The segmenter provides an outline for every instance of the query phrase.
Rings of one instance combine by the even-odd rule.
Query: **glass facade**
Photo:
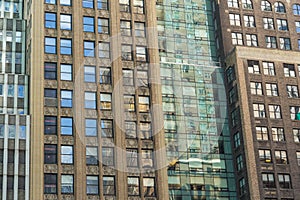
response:
[[[22,17],[22,13],[23,5],[22,1],[2,1],[2,8],[0,11],[0,187],[0,199],[29,199],[29,124],[30,124],[28,112],[28,76],[25,67],[25,29],[26,25],[25,21]]]
[[[173,1],[162,0],[157,2],[157,11],[161,73],[165,137],[168,163],[168,178],[170,199],[178,200],[213,199],[236,199],[236,192],[231,148],[226,105],[226,97],[223,78],[223,72],[216,61],[216,50],[213,32],[214,28],[212,24],[212,10],[210,1],[185,1],[181,0]]]

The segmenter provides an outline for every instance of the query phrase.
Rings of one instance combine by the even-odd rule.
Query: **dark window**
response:
[[[57,192],[57,175],[55,174],[44,174],[44,193],[47,194],[56,194]]]
[[[274,174],[270,173],[262,173],[263,187],[266,188],[274,188],[276,187],[274,178]]]
[[[45,88],[44,91],[44,97],[49,98],[57,98],[57,90],[55,89],[49,89]]]
[[[143,180],[143,185],[144,197],[152,197],[150,196],[154,197],[155,195],[155,178],[148,178],[144,177]]]
[[[56,63],[44,63],[44,78],[50,80],[56,80],[57,78],[57,67]]]
[[[53,116],[45,116],[44,119],[44,133],[47,134],[57,134],[57,118]]]
[[[44,163],[47,164],[57,164],[57,146],[55,145],[45,144],[44,147]]]
[[[292,185],[291,181],[290,176],[289,174],[278,174],[278,179],[280,188],[291,189],[292,189]]]
[[[115,195],[115,178],[111,176],[103,176],[103,194],[106,195]]]

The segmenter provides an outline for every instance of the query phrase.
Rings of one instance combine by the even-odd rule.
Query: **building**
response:
[[[80,1],[62,0],[28,1],[24,2],[27,25],[26,62],[30,78],[30,86],[29,101],[31,118],[30,199],[171,199],[236,199],[235,181],[226,106],[226,102],[222,68],[217,61],[216,44],[214,38],[213,13],[211,1],[186,2],[130,0],[84,0]]]
[[[219,49],[224,50],[219,55],[226,67],[226,85],[229,102],[228,108],[230,119],[230,131],[232,135],[234,160],[238,192],[238,199],[285,199],[299,199],[299,160],[300,156],[299,147],[299,89],[299,38],[300,8],[299,1],[285,1],[265,0],[259,1],[241,0],[218,1],[216,8],[219,12],[220,25],[217,38],[220,42]]]
[[[25,32],[26,24],[23,15],[24,10],[21,2],[17,1],[2,1],[0,15],[0,59],[1,63],[0,82],[0,163],[0,199],[29,199],[29,158],[30,140],[29,135],[30,122],[28,106],[28,72],[25,67]]]

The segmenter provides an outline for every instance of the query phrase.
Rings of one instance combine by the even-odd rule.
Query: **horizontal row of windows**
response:
[[[133,6],[133,13],[140,14],[144,14],[144,0],[119,0],[120,10],[122,12],[131,12],[131,3]],[[97,9],[108,10],[109,8],[109,0],[98,0],[96,1],[97,7]],[[94,0],[82,0],[82,7],[85,8],[89,8],[93,9],[95,7],[94,2]],[[72,6],[72,0],[60,0],[59,3],[60,5],[65,6]],[[56,0],[45,0],[45,3],[48,4],[55,4],[57,3]]]
[[[148,59],[147,52],[147,48],[144,46],[136,46],[134,51],[132,45],[123,44],[122,46],[121,44],[121,53],[120,57],[124,60],[125,60],[129,61],[134,60],[134,54],[135,56],[135,60],[141,62],[146,62]],[[99,42],[98,45],[98,57],[101,58],[106,59],[110,59],[111,55],[111,51],[110,44],[109,42]],[[52,37],[45,37],[45,45],[44,49],[45,53],[52,54],[56,54],[57,52],[57,39]],[[72,55],[72,40],[70,39],[65,39],[61,38],[60,41],[60,54],[65,55]],[[96,52],[95,43],[94,41],[84,41],[84,45],[83,54],[86,57],[95,57]]]
[[[254,117],[259,118],[266,118],[266,112],[265,105],[262,103],[253,103],[253,109]],[[282,117],[281,110],[281,106],[279,105],[270,105],[268,106],[269,110],[269,117],[272,119],[281,119]],[[292,120],[300,120],[300,107],[298,106],[290,106],[290,115]]]
[[[227,0],[227,3],[228,7],[233,8],[239,8],[239,4],[241,4],[243,9],[253,9],[253,4],[252,0],[240,0],[242,1],[236,0]],[[286,9],[284,3],[278,1],[274,3],[274,11],[277,13],[286,13]],[[265,0],[262,0],[260,1],[261,11],[272,11],[272,5],[269,1]],[[296,15],[300,15],[300,4],[293,4],[292,9],[293,7],[293,14]]]
[[[59,22],[61,31],[62,30],[72,30],[72,15],[64,14],[60,14],[60,18]],[[98,18],[97,24],[98,33],[103,34],[108,34],[110,33],[110,29],[109,20],[108,18]],[[48,12],[46,13],[45,14],[45,28],[51,28],[56,29],[57,27],[57,14]],[[95,32],[95,19],[94,17],[90,17],[84,16],[83,19],[83,31],[86,32]],[[132,25],[131,21],[127,21],[121,20],[120,23],[120,31],[122,36],[132,36]],[[136,37],[145,37],[145,23],[141,22],[135,22],[134,25],[134,32]]]
[[[276,142],[281,142],[286,140],[285,137],[285,135],[284,128],[280,127],[273,127],[271,128],[272,140]],[[256,139],[260,141],[268,141],[269,139],[269,132],[267,127],[263,126],[257,126],[256,129]],[[293,128],[292,131],[293,136],[294,140],[294,142],[299,143],[300,141],[300,128]]]
[[[276,36],[265,36],[265,44],[266,48],[278,48],[284,50],[292,50],[290,38],[279,37],[277,43],[277,39]],[[245,34],[245,43],[244,40],[243,35],[242,33],[232,32],[231,34],[232,40],[232,44],[235,45],[242,45],[246,44],[248,46],[252,46],[256,47],[259,46],[258,43],[258,39],[256,34]],[[299,41],[298,39],[299,43],[298,49],[300,50],[300,39]]]
[[[69,117],[60,117],[60,130],[58,130],[58,120],[56,116],[44,116],[44,134],[49,135],[56,135],[59,131],[60,135],[73,135],[74,125],[73,118]],[[125,121],[122,129],[125,133],[127,138],[132,138],[151,139],[152,135],[151,130],[151,123],[142,121],[138,124],[134,121]],[[99,121],[100,123],[101,138],[114,138],[113,124],[113,120],[107,119],[102,119]],[[98,137],[98,124],[97,119],[87,118],[85,121],[85,137]],[[136,134],[139,133],[139,135]]]
[[[106,166],[114,166],[115,162],[114,147],[101,147],[102,154],[100,159],[98,147],[92,146],[87,146],[85,151],[86,157],[86,165],[98,165],[99,162]],[[137,149],[126,149],[126,167],[135,167],[152,168],[154,163],[153,162],[153,150],[149,149],[142,149],[140,153]],[[53,144],[44,144],[44,164],[58,164],[58,149],[57,145]],[[60,145],[60,164],[74,164],[74,147],[70,145]]]
[[[279,96],[278,87],[276,83],[266,83],[265,86],[264,90],[263,90],[262,83],[260,82],[250,82],[250,88],[251,94],[258,95],[262,95],[266,94],[268,96]],[[286,89],[287,95],[289,98],[298,98],[299,96],[298,86],[296,85],[286,85]],[[262,92],[264,91],[265,89],[265,92]]]
[[[129,177],[128,175],[127,179],[128,195],[131,196],[138,196],[142,195],[145,197],[151,197],[155,196],[155,178],[149,177],[139,178],[141,177]],[[57,194],[58,191],[57,174],[44,174],[44,194]],[[74,175],[66,174],[62,174],[60,180],[60,189],[61,193],[66,194],[74,194]],[[99,180],[100,182],[99,176],[91,175],[86,175],[86,194],[91,195],[100,195],[99,186],[100,188]],[[105,196],[111,196],[115,195],[116,189],[115,176],[101,176],[103,187],[103,191],[100,192]],[[142,179],[142,182],[139,180]],[[139,187],[142,186],[142,188]]]

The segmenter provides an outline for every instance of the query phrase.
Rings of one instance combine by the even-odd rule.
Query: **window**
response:
[[[113,121],[111,120],[103,120],[105,119],[101,120],[101,136],[104,138],[113,138]]]
[[[246,34],[246,45],[249,46],[256,46],[254,47],[258,46],[258,44],[257,35],[255,34]]]
[[[143,180],[143,185],[144,197],[148,197],[155,196],[155,179],[153,178],[148,178],[144,177]]]
[[[248,72],[251,73],[256,74],[260,74],[259,62],[257,61],[248,60]]]
[[[263,18],[264,29],[269,29],[273,30],[274,28],[274,23],[273,18]]]
[[[56,38],[46,37],[45,38],[45,50],[44,48],[45,53],[54,54],[56,54]]]
[[[101,42],[100,42],[98,46],[99,50],[99,58],[105,58],[109,59],[110,57],[110,45],[109,43]]]
[[[129,21],[121,21],[120,24],[121,35],[124,36],[131,36],[131,22]]]
[[[87,176],[86,179],[86,188],[87,194],[94,195],[100,194],[99,193],[99,183],[98,176]]]
[[[262,1],[261,2],[261,10],[264,11],[272,11],[272,8],[270,2],[269,2],[265,0],[264,0]]]
[[[96,93],[94,92],[85,92],[85,108],[88,109],[96,109]]]
[[[235,148],[239,147],[241,143],[240,138],[240,133],[238,132],[236,133],[235,133],[233,137],[234,141],[234,148]]]
[[[279,119],[283,118],[281,116],[281,112],[280,105],[269,105],[269,114],[271,119]]]
[[[72,19],[71,15],[69,15],[61,14],[60,17],[60,29],[63,30],[72,30]]]
[[[73,193],[73,183],[74,185],[73,175],[61,175],[61,193],[66,194],[66,193],[68,194]]]
[[[260,161],[264,162],[265,163],[272,163],[271,155],[271,151],[269,150],[264,150],[260,149],[259,152],[259,157]]]
[[[274,36],[265,36],[265,39],[267,48],[277,48],[277,46],[276,37]]]
[[[56,145],[46,144],[44,146],[44,164],[57,164],[57,147]]]
[[[256,27],[255,22],[255,20],[254,16],[250,15],[244,15],[244,26],[247,27]]]
[[[60,54],[69,55],[73,54],[72,53],[72,40],[70,39],[61,39],[60,42]]]
[[[272,173],[262,173],[262,177],[263,185],[264,188],[276,188],[274,177],[274,174]]]
[[[291,50],[291,45],[290,38],[279,38],[280,49],[289,50]]]
[[[240,195],[244,195],[242,194],[246,193],[245,179],[243,178],[239,180],[239,187]]]
[[[110,68],[106,68],[100,67],[100,77],[99,81],[100,79],[100,84],[111,84],[111,70]]]
[[[72,80],[72,65],[68,64],[61,64],[61,75],[60,73],[61,77],[60,76],[61,80],[70,81]]]
[[[140,87],[148,87],[148,72],[146,71],[137,71],[137,86]]]
[[[268,75],[273,76],[275,75],[275,67],[273,62],[264,62],[262,63],[263,67],[264,75]]]
[[[143,168],[144,168],[151,167],[149,168],[153,167],[153,151],[151,150],[142,150],[142,155],[141,164]]]
[[[103,176],[103,192],[104,196],[109,195],[115,195],[115,178],[112,176]]]
[[[227,0],[227,4],[229,8],[230,7],[238,8],[238,0]]]
[[[290,176],[289,174],[278,174],[278,176],[279,184],[280,188],[292,189],[292,186]]]
[[[139,178],[137,177],[129,177],[127,178],[128,182],[128,196],[138,195],[140,194],[139,185]]]
[[[133,70],[127,70],[123,69],[123,85],[132,86],[133,84]]]
[[[300,50],[300,39],[298,39],[298,50]]]
[[[82,3],[82,7],[85,8],[94,8],[94,1],[92,0],[83,0]]]
[[[269,138],[268,137],[268,132],[267,127],[256,127],[256,136],[257,140],[266,140],[266,142]]]
[[[240,16],[241,15],[237,14],[230,13],[229,16],[230,25],[235,26],[241,26]]]
[[[278,30],[284,31],[288,31],[288,25],[287,20],[283,19],[277,19],[277,24]]]
[[[235,71],[234,66],[230,66],[226,71],[227,82],[230,83],[236,79],[235,75]]]
[[[84,66],[84,81],[87,82],[95,83],[96,81],[96,70],[95,66]]]
[[[90,137],[91,136],[97,136],[97,120],[95,119],[85,119],[85,135]]]
[[[243,158],[242,155],[238,155],[236,158],[237,171],[238,170],[239,172],[242,168],[243,170],[243,164],[244,166],[243,162]]]
[[[103,34],[109,34],[109,19],[103,18],[98,18],[98,33]]]
[[[94,57],[95,55],[95,43],[91,41],[84,41],[84,56],[87,57]]]
[[[263,94],[262,89],[262,83],[258,82],[250,82],[250,86],[251,94],[257,95],[261,95]]]
[[[44,2],[47,4],[56,4],[56,1],[54,0],[45,0]]]
[[[300,129],[296,129],[294,128],[293,130],[294,142],[299,143],[300,141]]]
[[[291,114],[290,115],[292,120],[300,120],[300,107],[298,106],[291,106],[290,108],[290,112]]]
[[[133,4],[134,8],[133,9],[134,13],[139,14],[144,14],[144,0],[133,0]]]
[[[103,110],[111,110],[112,108],[111,104],[112,98],[111,94],[109,94],[101,93],[100,96],[100,109]]]
[[[69,117],[61,117],[61,135],[73,135],[73,119]]]
[[[242,0],[242,7],[245,9],[253,9],[252,1],[250,0]]]
[[[296,28],[296,32],[299,33],[300,33],[300,21],[296,21],[295,24]]]
[[[47,98],[57,98],[57,90],[55,89],[49,89],[45,88],[44,91],[44,97]],[[47,104],[46,106],[48,106]]]
[[[120,6],[120,11],[123,12],[130,12],[130,0],[119,0]]]
[[[275,159],[277,164],[288,164],[287,152],[283,150],[276,150],[275,153]]]
[[[285,141],[284,130],[283,128],[272,128],[272,137],[273,141]]]
[[[44,78],[50,80],[56,80],[57,78],[57,67],[56,63],[44,63]]]
[[[44,174],[44,193],[47,194],[56,194],[57,192],[57,175],[55,174]]]
[[[86,164],[89,165],[97,165],[98,163],[98,148],[96,147],[88,147],[87,145],[86,150]]]
[[[243,45],[243,42],[242,33],[231,33],[232,39],[232,44],[235,45]]]
[[[72,91],[68,90],[61,90],[61,107],[71,108],[72,106]]]
[[[46,11],[45,16],[45,28],[54,28],[55,30],[56,26],[56,13],[47,13]]]
[[[60,0],[60,5],[66,6],[70,6],[71,4],[71,0]]]
[[[73,164],[73,146],[61,146],[61,163],[64,164]]]
[[[253,106],[254,113],[254,117],[264,118],[266,117],[265,108],[264,104],[254,103]]]
[[[97,8],[99,9],[108,10],[108,0],[97,0]]]
[[[102,164],[108,166],[113,166],[114,164],[114,149],[111,147],[102,147]]]
[[[44,119],[44,134],[48,135],[52,135],[53,134],[54,136],[57,132],[57,118],[54,116],[45,116]]]
[[[234,127],[240,125],[240,113],[239,108],[234,109],[231,113],[231,121],[232,127]]]
[[[285,7],[283,3],[279,2],[275,2],[274,4],[275,10],[275,12],[280,13],[285,13],[286,11],[285,12]]]
[[[137,137],[136,132],[136,122],[130,121],[125,121],[125,128],[126,138],[135,138]]]
[[[151,139],[152,137],[151,127],[151,123],[147,122],[140,122],[139,129],[140,132],[139,133],[140,138],[143,139]]]
[[[300,166],[300,152],[296,152],[296,155],[298,166]]]
[[[136,22],[134,23],[135,31],[135,36],[138,37],[144,37],[146,36],[145,29],[145,23],[141,22]]]
[[[122,56],[121,54],[122,60],[127,60],[129,61],[133,59],[132,56],[132,46],[130,45],[123,45],[121,46]]]
[[[267,96],[278,96],[278,89],[277,84],[273,83],[266,83],[266,92]]]
[[[147,60],[147,52],[146,47],[138,46],[136,46],[136,57],[137,61],[144,62],[148,61]]]
[[[293,64],[283,64],[284,66],[283,65],[284,69],[284,73],[285,77],[296,77],[295,68]]]
[[[94,32],[94,17],[85,17],[84,15],[83,20],[83,31],[86,32]]]
[[[294,15],[300,15],[300,4],[294,4],[293,7],[293,11]]]
[[[125,111],[135,111],[135,96],[131,95],[124,95],[124,105]]]
[[[126,154],[127,166],[130,167],[137,167],[138,165],[138,150],[136,149],[128,149],[126,150]]]
[[[149,97],[141,96],[139,98],[139,112],[149,112],[150,108],[150,101]]]
[[[289,98],[297,98],[299,97],[298,90],[298,86],[296,85],[288,85],[286,86],[287,90],[287,93]]]

